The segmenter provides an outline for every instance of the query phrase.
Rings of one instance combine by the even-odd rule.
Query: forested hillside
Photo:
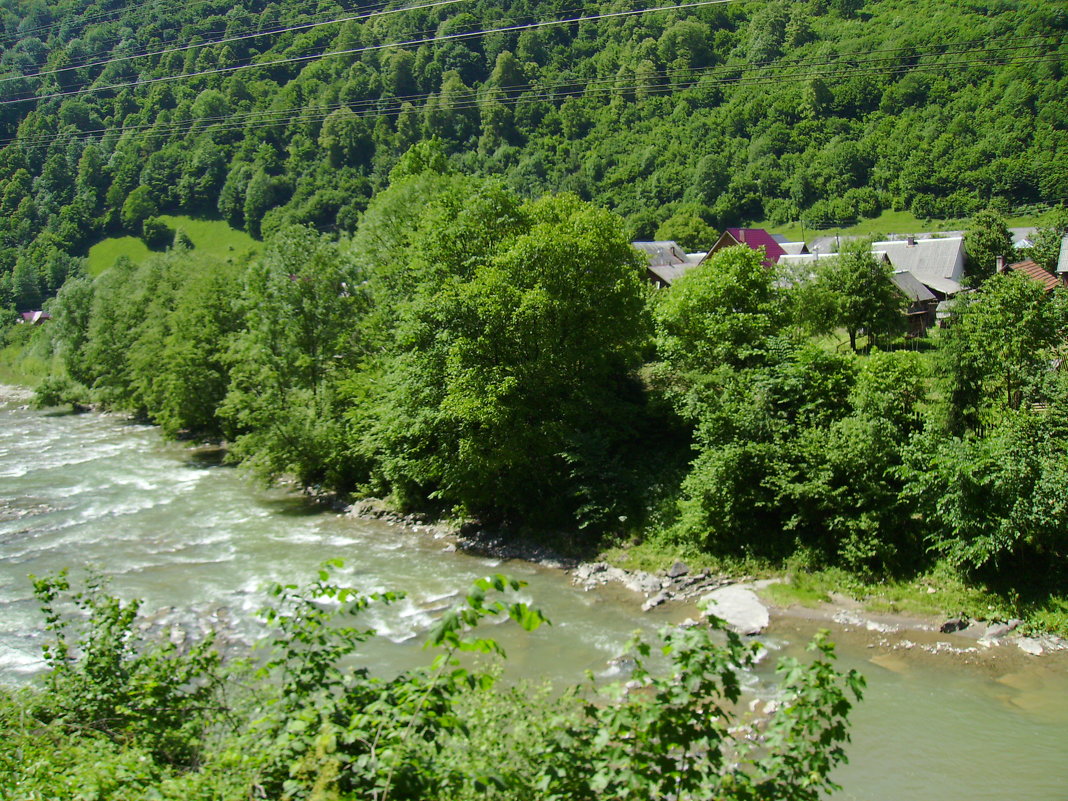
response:
[[[133,232],[164,248],[174,234],[154,218],[166,212],[220,217],[258,237],[295,221],[327,232],[351,230],[401,154],[417,141],[438,137],[456,169],[497,176],[525,197],[566,190],[620,213],[634,237],[702,238],[713,228],[759,219],[838,223],[885,208],[910,209],[920,217],[969,215],[982,207],[1053,203],[1068,198],[1067,12],[1060,4],[1042,1],[965,4],[918,0],[696,1],[653,12],[643,4],[441,0],[415,5],[197,0],[187,3],[91,3],[5,0],[0,25],[0,307],[36,308],[79,268],[78,258],[103,235]]]

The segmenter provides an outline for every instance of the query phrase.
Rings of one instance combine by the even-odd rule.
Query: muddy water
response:
[[[147,614],[195,629],[209,619],[230,628],[236,636],[254,636],[249,622],[264,600],[263,587],[270,581],[306,582],[324,559],[339,557],[346,561],[338,580],[364,590],[404,590],[408,597],[388,609],[372,609],[367,622],[385,635],[361,655],[383,673],[427,661],[420,642],[440,610],[477,577],[503,571],[529,582],[522,594],[543,609],[554,625],[529,636],[503,626],[497,631],[509,655],[510,670],[531,678],[576,681],[587,671],[611,676],[613,658],[636,628],[650,631],[687,614],[680,609],[641,614],[638,599],[624,591],[580,592],[561,573],[522,563],[507,564],[448,551],[444,542],[386,525],[315,512],[291,493],[259,489],[238,472],[219,465],[216,455],[162,442],[154,429],[99,415],[55,415],[29,410],[13,392],[0,390],[0,680],[19,681],[40,669],[41,622],[27,577],[69,567],[76,574],[90,567],[109,576],[116,594],[144,599]],[[851,763],[837,775],[846,799],[1023,799],[1068,801],[1068,659],[1033,659],[1008,648],[994,657],[971,659],[875,646],[869,635],[836,632],[843,666],[859,667],[870,680],[867,699],[855,712]],[[818,625],[804,620],[778,620],[766,640],[773,651],[797,652]]]

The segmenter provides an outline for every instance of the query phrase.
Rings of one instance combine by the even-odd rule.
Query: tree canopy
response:
[[[292,224],[351,234],[372,195],[388,186],[392,169],[413,144],[435,140],[452,170],[497,177],[524,198],[566,190],[614,211],[647,237],[662,229],[688,246],[708,247],[709,231],[763,219],[779,224],[800,219],[811,229],[907,208],[921,217],[966,217],[984,209],[1060,202],[1068,193],[1065,132],[1063,18],[1040,2],[975,10],[937,0],[730,4],[602,17],[600,5],[527,7],[475,0],[460,15],[450,6],[391,11],[331,25],[308,3],[243,0],[234,5],[174,9],[164,27],[141,5],[100,13],[95,5],[58,4],[36,28],[31,8],[11,5],[0,22],[9,43],[0,62],[0,209],[0,305],[28,309],[55,293],[72,267],[41,256],[48,250],[75,260],[103,236],[142,235],[143,221],[160,214],[218,215],[258,237]],[[528,28],[501,25],[512,17],[546,25]],[[583,24],[553,25],[571,13],[588,18]],[[1025,60],[1017,47],[1021,34],[1033,45]]]

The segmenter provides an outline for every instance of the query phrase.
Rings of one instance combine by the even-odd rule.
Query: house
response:
[[[647,276],[657,287],[662,288],[669,286],[681,276],[701,262],[704,254],[687,254],[682,247],[673,241],[647,241],[645,242],[632,242],[633,246],[643,253],[647,259]]]
[[[784,237],[772,235],[764,229],[728,228],[724,232],[702,260],[706,260],[723,248],[740,245],[744,245],[753,250],[765,249],[765,257],[764,264],[769,267],[777,264],[783,255],[808,253],[808,249],[803,242],[792,243],[784,241]]]
[[[910,302],[904,313],[908,322],[906,337],[922,337],[935,324],[938,317],[939,297],[907,270],[894,269],[890,277],[900,294]],[[811,268],[806,270],[804,265],[814,265],[821,259],[836,259],[837,254],[806,253],[794,255],[786,254],[779,258],[779,266],[795,266],[802,272],[811,272]],[[885,264],[892,264],[888,254],[884,251],[875,251],[872,255]]]
[[[902,295],[909,300],[909,304],[904,313],[907,319],[907,327],[906,336],[912,338],[925,336],[928,330],[936,323],[938,298],[914,276],[909,271],[897,270],[891,275],[891,279]]]
[[[48,312],[39,310],[27,311],[20,314],[21,318],[19,322],[36,325],[40,325],[46,320],[50,320],[51,316]]]
[[[1046,292],[1050,292],[1057,287],[1061,282],[1040,265],[1031,259],[1011,264],[1005,265],[1003,256],[997,256],[996,271],[1000,273],[1006,273],[1011,270],[1026,276],[1043,286]]]
[[[873,253],[884,253],[896,271],[905,271],[910,273],[941,300],[961,292],[966,254],[963,237],[953,237],[922,239],[909,236],[902,240],[875,242],[872,246]]]

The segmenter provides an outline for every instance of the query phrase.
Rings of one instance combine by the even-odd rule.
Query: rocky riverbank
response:
[[[0,384],[0,403],[6,403],[29,404],[32,400],[34,396],[33,390],[26,387],[2,384]]]
[[[566,556],[539,542],[484,529],[474,524],[451,525],[436,523],[420,515],[398,513],[380,500],[370,499],[339,508],[348,516],[383,521],[442,541],[444,551],[459,551],[506,561],[520,560],[568,572],[574,584],[589,592],[610,585],[618,585],[634,593],[636,602],[645,613],[661,607],[676,607],[695,616],[714,614],[740,633],[753,636],[766,630],[774,619],[816,620],[835,630],[868,636],[869,646],[894,651],[909,651],[971,657],[975,660],[1010,649],[1033,657],[1068,651],[1068,641],[1054,635],[1029,636],[1021,632],[1022,620],[993,621],[895,615],[870,612],[858,601],[836,593],[817,607],[772,604],[761,597],[762,590],[785,579],[757,579],[752,576],[729,576],[704,569],[694,570],[681,561],[658,573],[623,569],[602,561],[586,561]]]

